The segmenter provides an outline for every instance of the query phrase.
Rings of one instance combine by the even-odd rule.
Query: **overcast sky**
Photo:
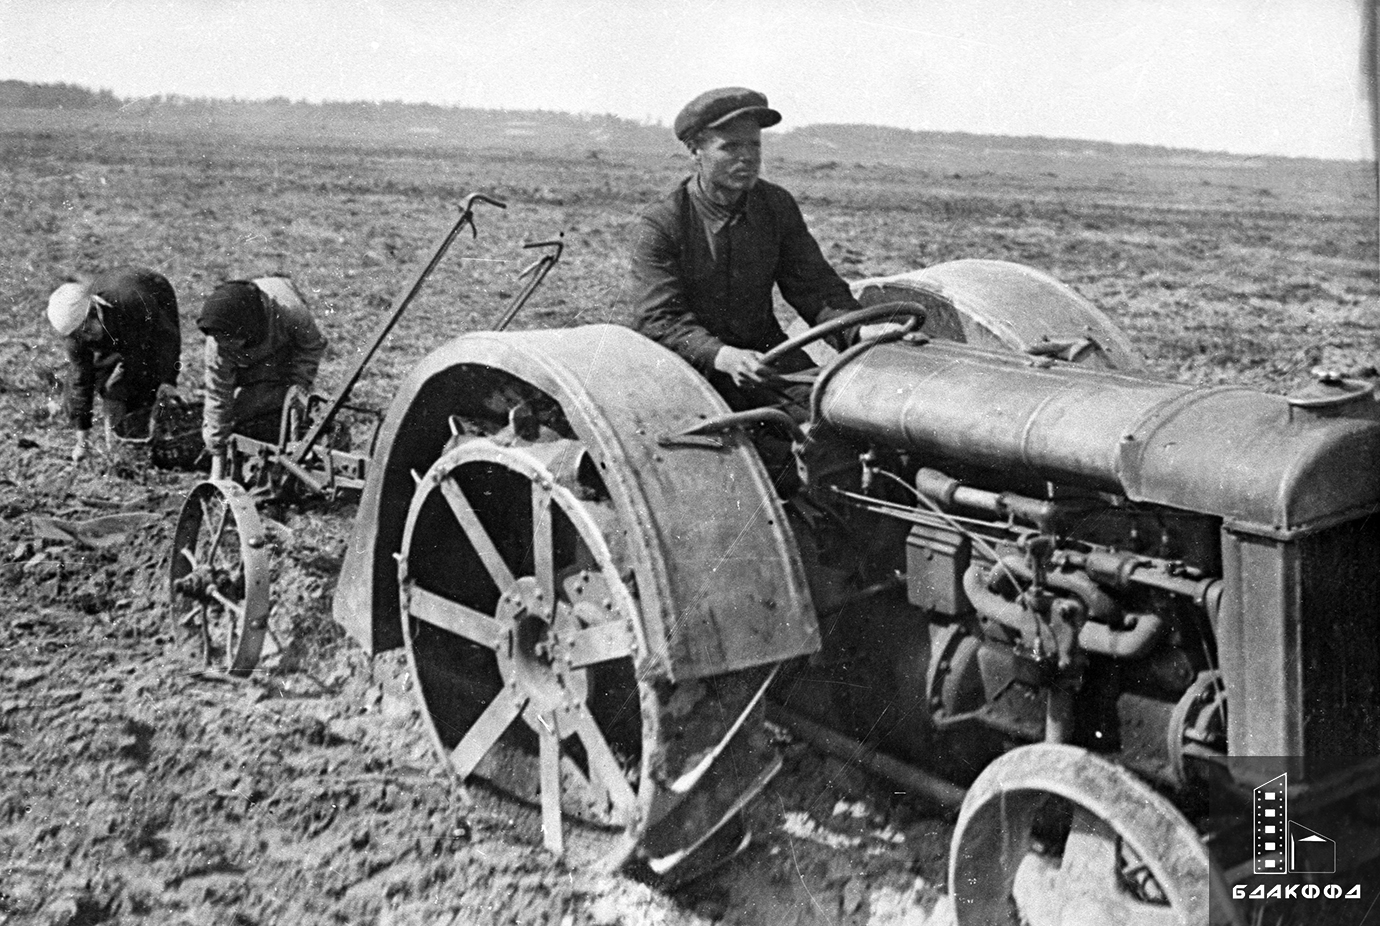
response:
[[[321,100],[396,99],[480,107],[606,113],[669,124],[686,100],[709,87],[739,83],[762,90],[785,116],[782,129],[820,122],[863,122],[921,129],[1096,139],[1237,152],[1348,158],[1371,157],[1369,110],[1361,64],[1363,0],[694,0],[0,0],[0,78],[80,84],[130,97],[156,94]]]

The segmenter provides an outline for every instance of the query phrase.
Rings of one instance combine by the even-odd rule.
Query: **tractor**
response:
[[[808,409],[732,411],[698,373],[668,350],[619,325],[464,333],[431,351],[401,383],[357,472],[360,504],[333,605],[334,618],[369,654],[404,647],[423,719],[440,758],[461,778],[475,775],[540,806],[546,847],[562,853],[572,825],[604,833],[598,856],[607,867],[637,865],[668,879],[732,856],[746,841],[740,812],[782,767],[766,719],[816,733],[958,811],[948,880],[957,923],[1241,923],[1240,890],[1276,855],[1253,840],[1250,815],[1265,782],[1279,779],[1294,817],[1340,839],[1338,871],[1365,860],[1380,828],[1374,797],[1380,767],[1380,408],[1369,384],[1321,370],[1312,386],[1287,397],[1234,386],[1192,386],[1155,377],[1109,318],[1070,288],[1037,269],[997,260],[960,260],[854,284],[862,311],[797,334],[767,359],[803,346],[817,353]],[[766,432],[791,444],[798,477],[783,492],[756,447]],[[820,342],[846,329],[864,335],[835,355]]]

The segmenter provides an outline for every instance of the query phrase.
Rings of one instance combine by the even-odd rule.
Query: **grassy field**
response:
[[[475,190],[507,200],[509,209],[480,211],[478,240],[460,240],[357,390],[358,399],[382,406],[405,371],[443,339],[493,322],[532,256],[520,244],[564,234],[566,256],[515,327],[628,321],[622,286],[629,233],[639,209],[677,181],[687,166],[666,130],[548,114],[473,116],[406,110],[347,113],[241,106],[211,112],[143,107],[116,113],[0,113],[0,413],[7,452],[0,457],[0,592],[8,613],[0,632],[0,922],[698,924],[922,924],[943,883],[947,826],[846,766],[788,745],[786,771],[754,812],[760,844],[743,862],[686,892],[669,896],[632,881],[554,864],[539,851],[535,815],[476,788],[462,792],[441,776],[412,714],[403,665],[394,654],[369,662],[329,623],[329,602],[352,511],[284,512],[278,612],[292,643],[245,687],[194,670],[171,632],[159,598],[171,520],[193,476],[155,473],[133,482],[65,462],[70,433],[52,410],[63,358],[42,314],[48,293],[66,274],[128,263],[156,267],[172,281],[182,305],[184,394],[199,389],[202,345],[193,319],[219,280],[286,271],[310,294],[331,344],[317,385],[330,391],[456,217],[456,203]],[[818,127],[768,135],[766,176],[795,192],[825,253],[850,281],[972,256],[1026,262],[1068,282],[1121,324],[1160,376],[1202,383],[1235,382],[1286,392],[1305,384],[1316,365],[1372,374],[1379,357],[1375,175],[1371,165],[1217,155],[1091,144]],[[116,551],[75,551],[36,541],[32,516],[91,517],[116,508],[166,513],[165,524]]]

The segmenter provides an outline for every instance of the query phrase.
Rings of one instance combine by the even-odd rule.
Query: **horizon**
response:
[[[212,105],[342,107],[396,106],[404,108],[437,109],[448,112],[470,112],[521,115],[535,114],[559,116],[573,120],[614,119],[646,130],[669,129],[664,120],[649,121],[606,112],[579,112],[547,108],[523,109],[418,101],[354,99],[296,100],[283,96],[249,98],[214,96],[188,96],[177,93],[156,93],[139,96],[119,96],[109,87],[93,87],[71,82],[34,83],[0,76],[0,85],[15,83],[34,88],[71,89],[96,97],[109,93],[120,105],[116,111],[122,112],[136,104],[180,106]],[[1265,158],[1326,161],[1345,163],[1370,163],[1372,158],[1354,158],[1231,152],[1219,149],[1194,148],[1145,142],[1119,142],[1096,138],[1034,134],[1019,135],[975,132],[967,130],[917,129],[867,122],[813,122],[808,124],[782,129],[778,126],[765,130],[764,137],[809,134],[810,130],[860,128],[920,136],[960,136],[978,139],[1005,139],[1030,142],[1087,144],[1246,159]],[[40,106],[36,109],[65,109],[61,106]],[[0,101],[0,111],[7,107]]]
[[[936,0],[752,0],[643,4],[628,0],[586,0],[577,9],[549,0],[517,0],[500,10],[471,0],[339,0],[239,0],[231,5],[204,0],[0,0],[0,72],[16,80],[104,87],[123,98],[163,95],[264,100],[399,102],[476,109],[606,114],[649,124],[669,124],[685,101],[711,86],[746,85],[763,91],[787,119],[783,130],[809,125],[862,124],[916,131],[1133,144],[1218,153],[1369,161],[1372,157],[1368,0],[1010,0],[974,0],[959,7]],[[602,52],[617,35],[617,54]]]

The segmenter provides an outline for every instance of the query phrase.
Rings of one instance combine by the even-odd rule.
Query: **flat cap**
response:
[[[767,98],[763,93],[740,87],[727,87],[708,91],[696,97],[681,110],[674,122],[674,131],[679,140],[686,142],[701,130],[722,125],[740,116],[751,114],[762,128],[774,126],[782,120],[781,114],[768,106]]]

